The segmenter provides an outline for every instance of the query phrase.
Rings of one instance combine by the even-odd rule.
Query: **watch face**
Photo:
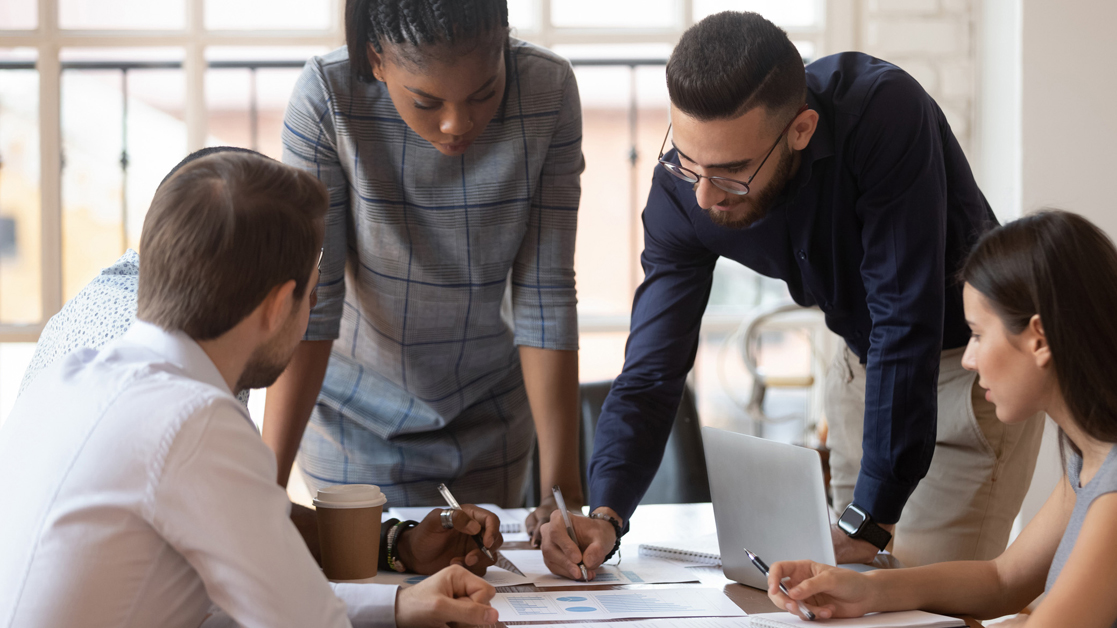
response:
[[[850,505],[843,513],[838,522],[838,527],[848,535],[853,536],[857,534],[860,530],[867,518],[866,514],[857,507]]]

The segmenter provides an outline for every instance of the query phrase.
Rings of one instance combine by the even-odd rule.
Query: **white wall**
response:
[[[1117,72],[1110,61],[1114,50],[1113,25],[1117,23],[1117,3],[1110,0],[989,0],[992,4],[1022,5],[1021,52],[1022,99],[1020,132],[1022,152],[1020,176],[1022,210],[1025,214],[1050,205],[1085,215],[1117,240],[1117,203],[1114,199],[1117,161],[1112,155],[1112,147],[1117,145],[1117,118],[1114,108],[1117,98]],[[1021,519],[1030,520],[1062,476],[1053,425],[1049,422],[1031,490],[1025,501]]]

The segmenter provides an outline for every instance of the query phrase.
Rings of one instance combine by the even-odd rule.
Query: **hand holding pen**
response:
[[[484,542],[483,535],[484,527],[477,533],[470,536],[482,553],[496,566],[519,575],[524,575],[520,570],[503,556],[487,547]],[[454,527],[453,518],[456,511],[462,511],[461,506],[445,484],[440,484],[438,489],[450,508],[441,512],[441,516],[443,528],[449,529]]]
[[[552,488],[558,509],[561,514],[567,533],[576,546],[580,548],[580,544],[575,531],[560,487],[556,485]],[[581,577],[581,581],[589,581],[589,575],[585,566],[584,561],[579,561],[576,566],[580,569]]]
[[[764,576],[769,578],[770,570],[767,564],[758,556],[746,548],[744,548],[748,557],[753,564]],[[812,621],[816,619],[815,615],[802,601],[794,600],[800,613],[805,618]],[[786,596],[790,598],[790,593],[781,579],[778,584],[779,590]]]

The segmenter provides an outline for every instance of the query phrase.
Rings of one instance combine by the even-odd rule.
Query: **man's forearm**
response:
[[[332,341],[304,341],[300,345],[284,372],[267,391],[263,425],[263,439],[276,455],[277,467],[277,482],[285,488],[308,420],[321,388],[328,364]]]
[[[553,485],[561,486],[566,500],[575,504],[584,503],[580,474],[579,431],[578,352],[541,349],[521,346],[519,350],[526,389],[536,428],[539,452],[541,488],[544,492]]]

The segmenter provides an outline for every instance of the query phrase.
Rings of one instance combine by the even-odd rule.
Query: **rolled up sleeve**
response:
[[[349,179],[341,164],[331,106],[332,99],[318,58],[310,58],[297,82],[286,110],[282,132],[282,161],[311,173],[324,183],[329,193],[329,205],[325,221],[325,235],[317,304],[311,313],[305,340],[333,340],[338,338],[346,291],[345,272],[347,252],[347,229],[350,200],[350,188]]]
[[[514,342],[518,345],[557,350],[578,350],[577,305],[574,268],[574,259],[577,219],[581,191],[580,178],[585,166],[581,148],[582,126],[580,99],[573,69],[569,69],[563,85],[563,96],[557,122],[539,179],[533,192],[528,226],[512,269],[512,303],[515,326]]]

